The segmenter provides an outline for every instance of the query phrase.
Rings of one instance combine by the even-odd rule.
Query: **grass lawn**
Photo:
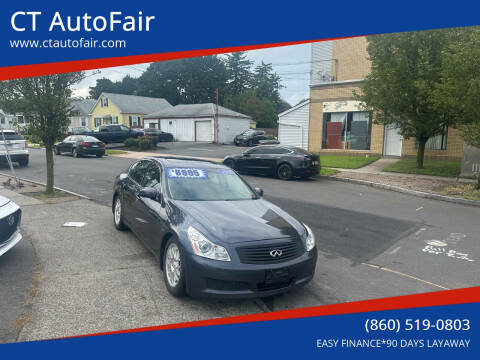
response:
[[[480,190],[475,189],[475,185],[473,184],[458,184],[448,187],[446,187],[442,192],[443,195],[447,195],[452,196],[459,197],[470,200],[480,201]]]
[[[357,156],[332,155],[320,155],[320,158],[322,167],[335,168],[355,169],[363,167],[379,159],[379,156],[371,156],[367,157]]]
[[[110,149],[107,149],[106,152],[107,155],[117,155],[126,154],[126,151]]]
[[[43,201],[54,198],[65,197],[63,196],[68,196],[70,195],[62,191],[56,190],[51,194],[47,194],[47,193],[43,191],[39,192],[26,192],[21,194],[24,195],[32,197],[37,199]]]
[[[320,175],[323,176],[331,176],[336,174],[340,171],[334,169],[324,168],[322,167],[320,171]]]
[[[428,160],[424,160],[424,168],[419,170],[416,166],[416,159],[402,159],[397,162],[387,166],[381,171],[388,172],[392,172],[414,174],[418,174],[435,176],[452,177],[456,177],[460,174],[461,166],[461,161],[450,161]]]

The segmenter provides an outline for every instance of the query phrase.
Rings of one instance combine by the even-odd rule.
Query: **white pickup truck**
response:
[[[15,131],[11,130],[0,130],[0,162],[7,162],[7,149],[10,156],[12,162],[17,162],[21,166],[27,166],[29,161],[29,153],[27,143],[23,136]]]

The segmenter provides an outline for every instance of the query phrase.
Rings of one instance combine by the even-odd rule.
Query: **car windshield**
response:
[[[2,136],[2,132],[0,130],[0,141],[3,141],[3,137],[5,137],[5,140],[22,140],[24,139],[22,135],[15,132],[9,131],[4,131]]]
[[[171,197],[176,200],[191,201],[225,201],[246,200],[257,199],[256,195],[250,188],[233,170],[225,168],[179,167],[166,167],[167,188]]]

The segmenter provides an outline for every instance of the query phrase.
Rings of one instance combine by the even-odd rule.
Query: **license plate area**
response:
[[[266,270],[265,273],[265,282],[266,284],[270,284],[288,282],[290,279],[290,274],[287,268],[282,268],[280,269]]]

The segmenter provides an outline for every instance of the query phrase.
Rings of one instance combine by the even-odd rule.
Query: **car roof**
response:
[[[212,161],[195,158],[184,157],[166,156],[155,156],[153,157],[148,157],[143,159],[151,159],[161,163],[166,167],[176,166],[181,167],[199,167],[199,166],[207,168],[224,168],[225,166]]]

